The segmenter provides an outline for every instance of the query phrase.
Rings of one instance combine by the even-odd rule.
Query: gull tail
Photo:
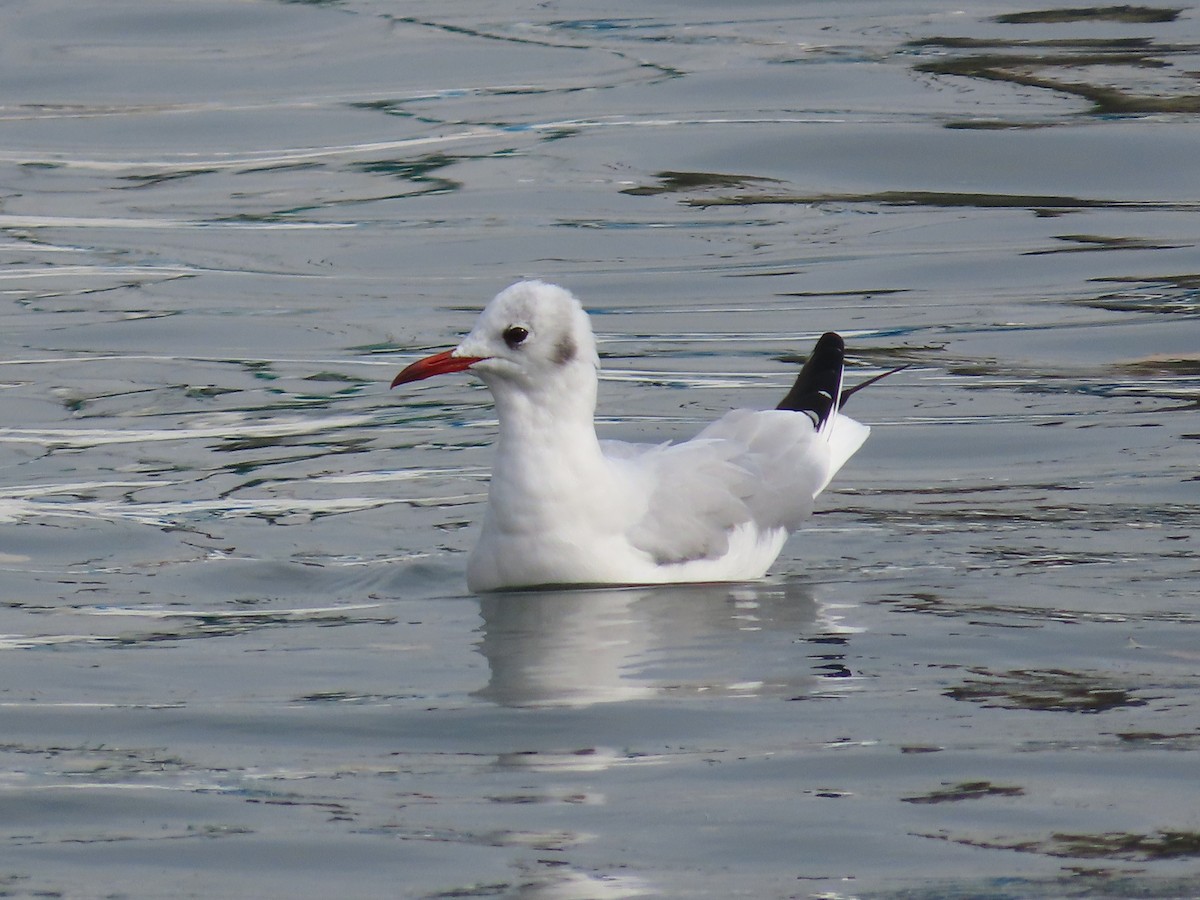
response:
[[[792,388],[776,409],[802,412],[809,416],[818,432],[825,433],[833,421],[840,406],[846,396],[842,390],[844,359],[844,342],[840,335],[829,331],[819,339],[808,359],[802,367]]]
[[[845,463],[861,446],[871,431],[868,427],[839,413],[847,402],[858,391],[909,366],[903,365],[873,377],[851,388],[843,389],[844,341],[838,334],[830,332],[820,338],[800,371],[794,385],[776,409],[804,412],[812,421],[817,431],[829,445],[830,463],[826,477],[814,493],[814,497],[821,492]]]
[[[843,389],[844,343],[840,335],[829,331],[819,339],[812,353],[801,369],[794,385],[776,409],[804,412],[812,419],[818,431],[822,431],[855,393],[887,377],[909,368],[911,364],[905,364],[884,372],[850,388]]]

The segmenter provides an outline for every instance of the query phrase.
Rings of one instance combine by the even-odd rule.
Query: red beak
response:
[[[453,351],[449,350],[419,360],[409,365],[398,374],[391,383],[391,388],[404,384],[425,379],[435,375],[462,371],[483,359],[476,357],[457,357],[452,355]]]

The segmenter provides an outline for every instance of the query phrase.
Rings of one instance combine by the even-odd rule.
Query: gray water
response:
[[[1200,437],[1200,11],[1000,18],[1029,8],[1011,3],[584,3],[39,1],[0,6],[0,896],[91,897],[973,897],[1200,897],[1200,635],[1197,442]],[[464,558],[483,508],[494,417],[486,393],[463,375],[388,392],[391,375],[418,355],[453,345],[494,292],[528,274],[568,285],[593,312],[605,367],[599,423],[604,437],[685,437],[731,406],[773,406],[821,331],[846,334],[853,382],[906,362],[912,367],[855,397],[852,412],[875,430],[763,583],[477,597],[466,592]]]

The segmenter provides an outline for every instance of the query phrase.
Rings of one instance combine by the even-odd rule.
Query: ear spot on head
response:
[[[505,329],[502,336],[506,343],[510,349],[516,349],[519,345],[525,341],[529,334],[526,328],[516,325],[512,325]]]
[[[571,361],[576,356],[577,350],[576,344],[572,337],[568,335],[561,338],[556,345],[554,351],[553,362],[558,365],[564,365]]]

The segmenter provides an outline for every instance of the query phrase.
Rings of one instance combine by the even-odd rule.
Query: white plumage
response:
[[[599,362],[588,316],[566,289],[537,281],[524,281],[507,288],[486,307],[472,331],[455,349],[413,363],[396,377],[393,386],[447,372],[469,370],[483,380],[496,400],[499,436],[483,529],[468,561],[468,585],[475,592],[552,585],[738,581],[760,578],[776,559],[788,535],[812,512],[814,499],[866,438],[870,429],[837,411],[841,395],[841,339],[829,334],[829,359],[809,393],[817,402],[802,401],[788,409],[731,411],[685,443],[656,445],[597,440],[594,424]],[[799,382],[788,399],[808,389]]]

